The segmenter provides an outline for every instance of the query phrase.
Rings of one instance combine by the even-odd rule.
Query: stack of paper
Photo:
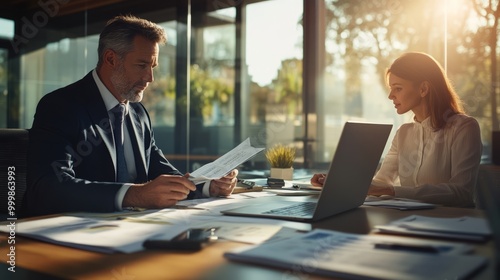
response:
[[[427,209],[431,209],[437,207],[433,204],[420,202],[421,201],[409,200],[410,199],[393,198],[387,199],[383,198],[368,196],[363,205],[376,206],[393,209],[404,210],[410,210]]]
[[[104,253],[112,253],[116,252],[129,253],[135,252],[143,250],[142,243],[148,238],[157,234],[168,230],[168,225],[145,223],[135,223],[118,220],[112,221],[66,216],[29,221],[18,222],[15,233],[28,237],[52,243],[76,248]],[[179,232],[173,232],[172,237],[176,235]]]
[[[308,233],[296,236],[289,239],[273,242],[269,242],[254,246],[225,253],[225,257],[231,260],[278,267],[288,269],[287,274],[295,276],[307,273],[318,274],[334,277],[355,279],[463,279],[485,264],[486,260],[483,256],[464,255],[460,249],[460,244],[446,242],[436,243],[436,241],[422,241],[408,238],[373,235],[366,235],[350,234],[333,231],[316,229]],[[414,249],[432,247],[437,249],[434,253],[423,253]],[[394,246],[387,246],[387,244],[399,244]],[[449,248],[442,251],[437,248]]]
[[[432,237],[457,239],[475,241],[485,241],[491,234],[491,230],[486,220],[482,218],[466,217],[468,216],[457,218],[440,218],[428,217],[417,215],[414,215],[395,221],[387,225],[374,226],[378,232],[385,233],[411,235]]]
[[[217,209],[228,207],[234,208],[236,206],[228,206],[227,202],[242,203],[244,199],[226,199],[206,198],[208,199],[186,200],[184,205],[178,205],[174,208],[167,208],[159,210],[149,210],[141,212],[89,213],[75,213],[81,216],[62,216],[43,219],[22,221],[16,222],[16,234],[54,244],[103,253],[131,253],[144,250],[143,242],[148,239],[154,239],[169,240],[189,228],[196,227],[217,227],[216,235],[221,239],[254,244],[260,243],[270,239],[288,238],[289,232],[302,231],[308,231],[312,228],[310,224],[286,221],[277,221],[269,219],[256,219],[222,216]],[[10,227],[0,227],[0,232],[8,232]],[[209,208],[218,213],[212,213]]]

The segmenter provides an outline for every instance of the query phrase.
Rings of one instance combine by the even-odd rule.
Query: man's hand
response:
[[[231,194],[235,187],[237,183],[237,179],[238,171],[237,169],[233,169],[229,174],[221,178],[216,180],[212,180],[210,183],[209,191],[211,197],[222,196],[228,196]]]
[[[127,191],[123,200],[122,207],[136,207],[152,209],[156,209],[170,207],[176,204],[178,201],[186,199],[190,191],[195,191],[196,189],[195,185],[184,176],[174,175],[161,175],[148,183],[132,185]]]

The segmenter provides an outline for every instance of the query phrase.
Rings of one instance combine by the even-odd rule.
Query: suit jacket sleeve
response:
[[[145,127],[146,135],[142,143],[146,152],[148,180],[152,180],[163,174],[180,175],[184,175],[174,167],[164,156],[160,148],[156,145],[153,131],[149,115],[143,105],[139,103],[133,104],[134,112],[138,114],[144,121],[141,127]],[[203,198],[203,190],[204,182],[196,185],[197,190],[189,193],[188,198],[189,199]]]
[[[151,146],[151,153],[149,169],[149,180],[152,180],[157,177],[163,174],[182,175],[174,166],[169,163],[169,162],[164,156],[161,150],[156,146],[154,142],[154,137]],[[192,199],[203,198],[203,188],[206,183],[200,183],[196,185],[196,191],[191,191],[188,195],[187,199]]]

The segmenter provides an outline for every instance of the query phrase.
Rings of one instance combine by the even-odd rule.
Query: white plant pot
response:
[[[291,168],[271,168],[270,171],[270,177],[273,178],[281,179],[286,180],[292,180],[293,178],[293,167],[289,167]]]

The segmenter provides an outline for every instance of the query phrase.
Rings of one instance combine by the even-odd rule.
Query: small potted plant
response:
[[[276,144],[276,145],[266,150],[265,155],[271,167],[270,172],[270,177],[275,178],[287,180],[293,180],[293,163],[295,159],[295,155],[296,149],[293,147],[285,146],[281,144]]]

